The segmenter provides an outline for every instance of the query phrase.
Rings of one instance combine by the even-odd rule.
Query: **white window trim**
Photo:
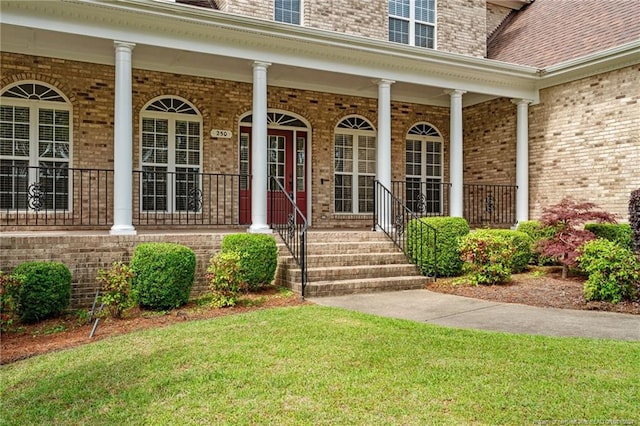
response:
[[[334,129],[332,166],[333,172],[333,185],[332,189],[333,197],[333,208],[335,216],[371,215],[373,212],[359,212],[359,195],[358,176],[372,176],[376,178],[377,173],[358,173],[358,163],[359,159],[358,146],[359,143],[358,136],[372,136],[375,140],[375,148],[377,153],[378,147],[377,132],[371,122],[364,117],[357,115],[349,115],[342,118],[338,123]],[[353,145],[352,171],[348,173],[346,172],[336,172],[335,167],[335,136],[338,134],[352,135]],[[352,176],[352,212],[339,212],[335,210],[335,177],[338,173],[343,176]],[[373,130],[351,129],[338,127],[343,121],[352,117],[357,117],[369,123]]]
[[[428,47],[416,46],[418,47],[437,50],[438,30],[437,26],[438,18],[438,0],[434,0],[434,22],[432,23],[424,21],[418,21],[415,17],[415,0],[410,0],[410,14],[409,18],[404,17],[388,13],[388,18],[393,18],[409,22],[409,42],[407,45],[415,47],[415,24],[418,23],[433,27],[433,47]],[[391,30],[388,27],[388,32]],[[387,9],[388,7],[388,0],[387,2]],[[388,24],[388,19],[387,20],[387,26]]]
[[[407,133],[405,136],[405,180],[408,178],[419,178],[421,184],[426,184],[428,179],[439,179],[441,187],[440,196],[440,213],[442,213],[444,205],[444,193],[443,189],[444,181],[444,140],[439,130],[433,125],[427,122],[419,122],[412,125],[409,129],[412,129],[416,126],[423,124],[433,128],[441,136],[418,135]],[[416,140],[421,142],[421,168],[420,175],[410,175],[406,174],[406,142],[409,140]],[[439,164],[441,176],[427,175],[427,153],[426,146],[428,142],[440,143],[440,160]]]
[[[197,167],[201,175],[203,171],[204,143],[203,132],[203,124],[202,115],[198,109],[190,102],[185,99],[178,96],[169,95],[156,97],[144,105],[139,114],[139,161],[141,174],[144,166],[155,167],[166,167],[168,175],[176,173],[176,164],[175,159],[176,147],[175,143],[176,139],[175,127],[176,121],[197,121],[199,124],[200,152],[198,165],[178,165],[178,167],[186,167],[188,168]],[[143,121],[145,118],[156,119],[166,119],[168,122],[168,146],[167,163],[159,163],[143,162]],[[171,112],[153,111],[148,111],[147,108],[157,100],[171,98],[184,102],[196,111],[196,115]],[[183,213],[183,210],[176,210],[175,205],[176,190],[174,181],[170,193],[172,197],[167,196],[167,206],[166,210],[147,210],[143,209],[143,187],[141,183],[139,185],[139,206],[140,212],[148,213],[164,213],[168,214],[179,213]],[[189,212],[193,214],[202,214],[202,208],[196,212]],[[199,187],[202,188],[202,178],[200,177]]]
[[[73,107],[68,97],[59,89],[54,86],[38,80],[22,80],[6,86],[0,92],[0,105],[23,107],[29,108],[29,154],[28,161],[29,173],[28,182],[36,182],[37,178],[37,173],[34,167],[39,167],[40,158],[39,154],[39,109],[50,109],[69,112],[69,156],[66,162],[69,169],[73,169]],[[25,84],[38,84],[49,88],[61,96],[65,102],[3,97],[1,95],[13,87],[19,86]],[[68,186],[68,209],[56,209],[57,212],[73,213],[73,172],[70,171],[68,177],[69,181]],[[24,161],[26,157],[2,155],[0,159]],[[17,209],[17,211],[32,214],[38,214],[39,212],[27,207],[26,209]],[[64,162],[54,159],[45,159],[41,161],[60,162]]]

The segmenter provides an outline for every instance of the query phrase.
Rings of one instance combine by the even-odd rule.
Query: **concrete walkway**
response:
[[[336,307],[388,317],[405,319],[451,327],[488,330],[515,333],[554,336],[600,338],[636,341],[640,341],[640,315],[534,307],[518,304],[501,303],[438,293],[425,290],[408,290],[394,292],[359,294],[331,297],[311,298],[310,301],[319,305]]]

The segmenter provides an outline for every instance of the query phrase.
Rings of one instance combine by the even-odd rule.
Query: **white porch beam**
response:
[[[528,106],[532,101],[524,99],[515,99],[511,101],[517,106],[516,155],[516,183],[517,187],[516,206],[516,219],[518,223],[528,220],[529,206],[529,171],[528,148]]]
[[[462,107],[462,95],[467,92],[460,90],[450,90],[446,91],[450,96],[450,166],[449,164],[451,186],[450,197],[450,216],[455,217],[463,217],[463,138]]]
[[[252,117],[251,162],[251,219],[252,223],[249,229],[250,233],[270,233],[271,231],[267,222],[267,190],[268,186],[267,129],[267,69],[271,63],[255,61],[253,65],[253,102]]]
[[[116,235],[135,235],[136,231],[132,224],[133,213],[132,206],[133,199],[132,194],[132,176],[133,172],[132,163],[133,154],[132,149],[133,144],[132,101],[132,51],[136,44],[119,41],[115,41],[115,94],[114,119],[114,222],[109,234]]]

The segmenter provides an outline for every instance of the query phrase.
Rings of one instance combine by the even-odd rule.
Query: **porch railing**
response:
[[[113,170],[59,167],[30,167],[4,163],[0,167],[0,226],[93,226],[98,227],[111,225],[113,221]]]
[[[376,180],[374,184],[374,202],[373,229],[382,231],[404,252],[408,259],[416,265],[423,275],[437,277],[437,232],[435,228],[419,220],[420,216],[416,214],[387,188]]]
[[[270,182],[271,191],[269,197],[270,206],[269,211],[271,227],[279,234],[301,271],[301,297],[304,298],[306,285],[308,281],[307,274],[307,235],[308,223],[306,217],[297,206],[290,193],[286,191],[279,180],[272,176]]]
[[[113,225],[113,197],[118,188],[114,188],[114,170],[59,167],[27,167],[3,162],[0,166],[0,226],[19,228],[32,226],[105,228]],[[250,175],[185,172],[147,171],[133,171],[133,224],[138,227],[183,226],[242,225],[241,208],[249,209]]]
[[[464,216],[469,224],[477,226],[504,225],[513,225],[516,221],[516,198],[517,186],[513,185],[487,184],[463,184],[463,196]]]
[[[469,224],[474,226],[511,225],[516,222],[516,201],[517,185],[489,184],[474,184],[464,183],[463,188],[463,215]],[[450,216],[449,202],[451,183],[439,182],[422,182],[406,180],[408,181],[392,181],[392,193],[414,213],[420,216]]]

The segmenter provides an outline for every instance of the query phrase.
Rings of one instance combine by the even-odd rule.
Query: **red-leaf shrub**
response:
[[[636,253],[640,254],[640,189],[631,192],[629,204],[629,222],[632,229],[632,241],[633,247]]]
[[[542,226],[550,226],[556,229],[555,236],[539,242],[537,250],[544,255],[554,258],[563,265],[563,279],[567,276],[568,268],[577,265],[578,249],[585,243],[596,238],[595,234],[584,229],[584,223],[592,221],[603,223],[615,223],[615,216],[601,210],[596,204],[588,202],[580,202],[565,198],[560,203],[544,209],[541,219]]]

